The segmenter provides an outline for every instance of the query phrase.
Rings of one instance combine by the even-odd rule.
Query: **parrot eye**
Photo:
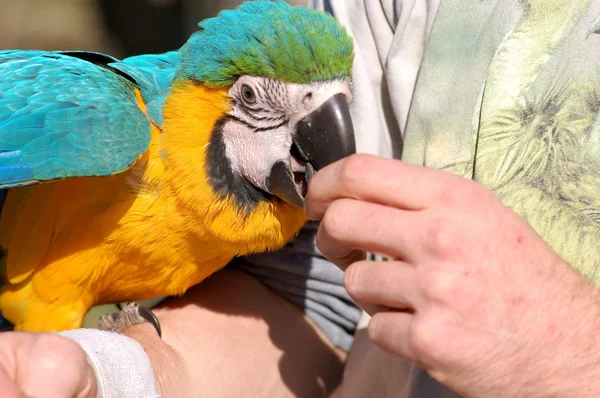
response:
[[[243,98],[246,103],[250,104],[254,104],[256,101],[256,97],[254,92],[250,86],[244,84],[241,89],[242,95]]]

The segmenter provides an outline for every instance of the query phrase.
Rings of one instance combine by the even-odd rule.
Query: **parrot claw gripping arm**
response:
[[[160,337],[162,337],[162,333],[160,324],[157,318],[151,310],[146,307],[138,305],[137,303],[128,303],[119,313],[115,313],[104,315],[99,319],[99,328],[102,330],[109,331],[120,332],[129,327],[134,325],[141,324],[147,321],[154,327]]]

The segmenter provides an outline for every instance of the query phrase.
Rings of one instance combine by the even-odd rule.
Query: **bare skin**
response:
[[[23,398],[29,397],[42,398],[48,397],[63,398],[87,398],[96,396],[96,376],[88,363],[84,352],[75,342],[59,336],[48,334],[33,334],[29,333],[5,332],[0,335],[0,397]]]
[[[600,386],[595,382],[600,364],[600,294],[556,255],[522,219],[499,202],[488,190],[476,183],[439,171],[430,170],[372,156],[356,155],[327,167],[313,177],[305,208],[311,219],[323,219],[318,235],[319,248],[332,261],[346,271],[345,285],[352,297],[373,315],[368,328],[369,338],[388,352],[422,365],[432,376],[466,397],[600,397]],[[149,324],[134,326],[125,332],[143,345],[152,362],[163,396],[186,397],[200,391],[207,396],[322,396],[335,391],[344,363],[298,309],[245,274],[226,270],[156,312],[163,327],[163,341]],[[363,250],[392,257],[390,262],[372,263],[364,261]],[[14,386],[14,377],[0,379],[0,389]],[[17,369],[13,364],[2,363],[3,369]],[[368,369],[349,366],[360,374]],[[346,390],[343,396],[352,397],[354,391]],[[5,333],[0,339],[10,339],[11,333]],[[80,372],[80,382],[85,379],[86,372]]]
[[[226,270],[217,274],[193,289],[180,299],[174,299],[155,311],[163,329],[162,341],[157,335],[153,327],[147,323],[130,327],[124,333],[136,339],[147,350],[153,365],[162,396],[173,397],[195,396],[194,392],[202,391],[202,396],[238,396],[325,397],[333,394],[341,382],[344,355],[333,347],[328,341],[297,307],[265,287],[258,281],[242,272]]]
[[[435,378],[466,397],[600,397],[600,387],[595,383],[600,363],[598,327],[600,323],[600,294],[547,246],[544,242],[520,217],[504,206],[482,185],[442,172],[366,155],[358,155],[343,160],[325,169],[312,179],[305,207],[310,219],[322,221],[317,237],[319,248],[327,258],[345,270],[345,286],[352,297],[373,315],[368,327],[369,337],[385,350],[420,364]],[[392,261],[380,263],[361,261],[363,250],[388,256]]]

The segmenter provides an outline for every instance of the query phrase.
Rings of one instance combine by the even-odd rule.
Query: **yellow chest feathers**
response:
[[[186,220],[188,229],[198,238],[215,242],[220,241],[222,246],[238,255],[277,249],[291,240],[306,220],[302,211],[277,199],[261,201],[248,212],[244,209],[230,196],[224,197],[213,189],[208,175],[209,161],[207,153],[215,124],[229,112],[229,101],[226,89],[209,88],[198,85],[184,84],[174,86],[165,106],[163,130],[160,139],[160,150],[165,163],[164,179],[173,195],[179,212]]]
[[[146,284],[138,286],[141,292],[155,283],[154,294],[164,294],[187,288],[191,283],[198,282],[222,267],[233,257],[280,248],[294,237],[305,221],[303,212],[280,200],[261,201],[249,213],[239,208],[235,201],[214,191],[208,177],[207,150],[215,123],[229,111],[227,91],[191,85],[176,87],[168,99],[164,112],[165,120],[162,131],[154,125],[149,149],[136,165],[124,173],[110,177],[72,179],[12,190],[8,196],[1,224],[0,244],[8,249],[7,277],[16,283],[26,280],[36,268],[44,267],[45,283],[59,275],[63,284],[69,279],[78,284],[90,278],[100,281],[103,274],[110,274],[112,286],[98,286],[99,290],[139,290],[131,285],[131,279]],[[173,282],[167,293],[160,290],[165,278]],[[115,284],[130,280],[119,289]]]

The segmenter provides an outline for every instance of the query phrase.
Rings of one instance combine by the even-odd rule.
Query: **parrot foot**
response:
[[[162,337],[161,327],[157,318],[150,309],[144,307],[132,302],[127,304],[119,313],[114,313],[101,316],[99,320],[99,329],[107,331],[112,331],[119,332],[131,326],[143,323],[149,321],[156,330],[159,337]]]

